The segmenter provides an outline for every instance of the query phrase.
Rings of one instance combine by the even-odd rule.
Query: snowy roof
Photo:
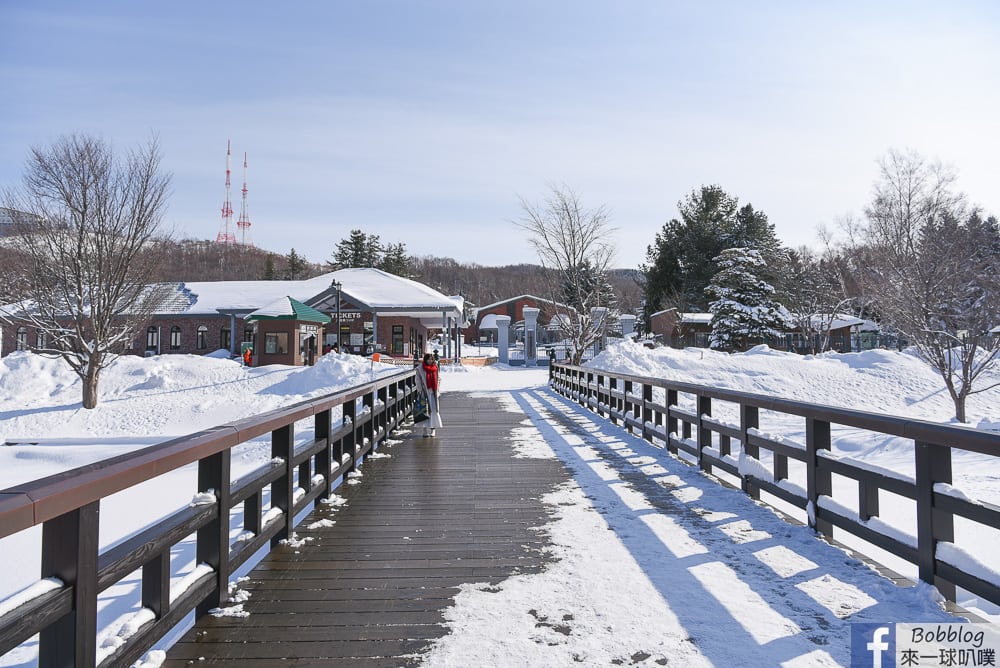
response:
[[[273,319],[294,320],[307,322],[326,323],[332,320],[329,316],[292,298],[285,296],[249,314],[245,318],[249,320]]]
[[[423,284],[373,268],[348,268],[324,275],[326,282],[323,290],[314,292],[312,296],[304,301],[315,308],[329,312],[336,309],[335,292],[330,286],[333,279],[342,284],[341,293],[364,309],[372,312],[414,317],[426,316],[435,312],[457,317],[462,317],[462,311],[453,299]]]
[[[504,299],[475,309],[476,318],[482,312],[501,305],[520,300],[525,299],[533,300],[537,303],[541,303],[552,304],[564,308],[572,308],[564,304],[548,299],[539,297],[529,294],[524,294]]]
[[[815,328],[823,327],[827,327],[831,330],[862,325],[865,325],[867,321],[847,315],[841,314],[835,314],[831,319],[831,315],[815,315],[811,316],[810,321],[811,326]]]
[[[681,312],[681,322],[688,324],[710,324],[712,317],[712,313],[699,313],[693,312],[691,313]],[[675,308],[669,308],[651,314],[651,317],[667,313],[672,311],[676,313],[677,309]]]
[[[221,312],[250,313],[284,297],[290,297],[303,302],[320,293],[330,286],[332,274],[325,274],[311,279],[296,281],[228,281],[179,283],[177,287],[178,296],[171,299],[169,306],[157,312],[161,314],[183,314],[187,315],[208,314],[216,315]],[[187,307],[182,305],[186,299]]]
[[[373,268],[357,268],[327,273],[310,279],[294,281],[226,281],[178,283],[167,305],[158,314],[181,314],[188,315],[230,313],[245,315],[284,299],[290,298],[321,311],[331,312],[336,309],[335,292],[331,286],[334,280],[341,282],[341,294],[364,309],[377,313],[390,313],[415,317],[426,316],[431,312],[461,316],[461,309],[454,300],[422,284]]]

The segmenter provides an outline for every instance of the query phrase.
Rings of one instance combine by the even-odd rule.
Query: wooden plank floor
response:
[[[339,512],[320,507],[298,526],[298,537],[313,539],[298,548],[282,546],[271,552],[240,586],[252,595],[243,608],[251,614],[246,618],[206,616],[169,651],[164,666],[223,665],[253,668],[268,666],[419,666],[419,654],[432,639],[447,634],[442,615],[462,583],[499,582],[513,574],[538,572],[548,560],[541,550],[547,543],[546,534],[535,529],[549,520],[539,498],[569,477],[559,460],[515,459],[507,436],[524,416],[501,410],[496,399],[459,393],[442,394],[442,414],[446,424],[433,439],[421,438],[419,429],[402,437],[405,442],[384,449],[392,458],[370,459],[363,465],[361,484],[340,486],[338,493],[349,501]],[[336,521],[333,527],[309,530],[304,527],[325,517]]]

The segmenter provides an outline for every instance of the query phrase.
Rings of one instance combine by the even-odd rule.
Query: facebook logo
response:
[[[851,625],[852,629],[851,648],[851,668],[895,668],[895,624],[891,623],[879,624],[857,623]]]

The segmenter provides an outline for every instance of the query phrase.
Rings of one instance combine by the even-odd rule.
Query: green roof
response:
[[[247,315],[245,319],[249,321],[254,320],[291,320],[326,324],[330,322],[331,318],[320,311],[294,299],[286,296]]]

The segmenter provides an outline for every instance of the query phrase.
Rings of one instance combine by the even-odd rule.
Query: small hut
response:
[[[254,366],[274,364],[297,365],[311,365],[315,363],[323,336],[323,327],[332,320],[329,316],[290,297],[285,296],[244,316],[252,333],[253,351],[252,358]]]

